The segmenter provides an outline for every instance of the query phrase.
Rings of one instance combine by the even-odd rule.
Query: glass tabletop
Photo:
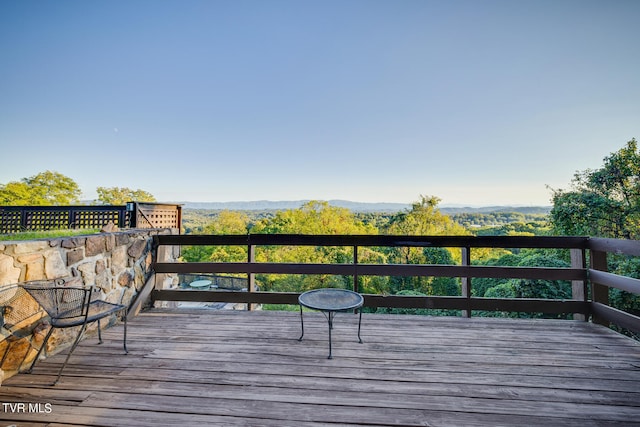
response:
[[[348,290],[330,288],[325,289],[318,289],[305,292],[300,295],[298,299],[300,305],[311,309],[325,311],[338,311],[349,310],[361,307],[365,301],[361,294]]]

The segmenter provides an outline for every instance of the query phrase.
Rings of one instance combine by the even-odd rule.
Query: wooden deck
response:
[[[253,312],[196,310],[156,310],[143,313],[129,323],[129,356],[121,353],[122,326],[109,329],[101,346],[93,339],[84,340],[75,352],[59,385],[48,387],[66,352],[39,362],[32,375],[22,374],[5,381],[0,388],[0,425],[163,426],[167,425],[344,426],[364,425],[439,426],[640,426],[640,343],[593,324],[572,321],[442,318],[389,315],[363,315],[362,344],[357,343],[357,315],[339,314],[335,319],[333,360],[328,360],[327,322],[320,312],[305,313],[305,339],[299,343],[300,315],[294,312]],[[10,413],[6,403],[25,403],[25,411]]]

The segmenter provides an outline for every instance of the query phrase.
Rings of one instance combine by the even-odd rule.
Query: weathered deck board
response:
[[[105,343],[98,346],[93,338],[85,340],[74,353],[59,385],[48,387],[63,360],[63,353],[40,362],[31,375],[23,374],[7,380],[0,388],[0,402],[51,403],[51,413],[0,413],[0,421],[28,425],[144,426],[149,425],[274,425],[319,426],[323,425],[484,426],[603,426],[640,425],[640,344],[598,325],[572,321],[363,315],[362,344],[357,343],[357,315],[343,314],[336,317],[334,334],[334,359],[328,361],[327,322],[320,313],[305,313],[305,339],[299,343],[300,326],[299,313],[190,310],[156,310],[142,314],[129,324],[129,355],[122,354],[120,325],[104,333]]]

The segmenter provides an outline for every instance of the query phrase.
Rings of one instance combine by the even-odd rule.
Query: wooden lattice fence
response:
[[[27,231],[43,231],[57,229],[86,229],[103,228],[107,223],[112,223],[120,228],[181,228],[181,205],[130,202],[125,205],[84,206],[0,206],[0,234],[10,234]]]
[[[131,227],[140,228],[180,228],[181,224],[181,205],[150,203],[141,203],[131,202],[127,204],[127,210],[131,212],[135,212],[135,218],[131,219],[134,225]]]

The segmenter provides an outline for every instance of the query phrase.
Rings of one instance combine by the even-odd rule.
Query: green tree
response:
[[[211,223],[204,228],[204,234],[241,234],[243,235],[248,233],[250,226],[250,220],[247,214],[236,211],[222,210]]]
[[[469,235],[470,233],[467,229],[455,222],[448,216],[438,210],[439,197],[421,195],[420,200],[413,203],[410,210],[398,213],[390,221],[384,233],[394,235]],[[455,264],[461,261],[460,249],[399,247],[383,249],[390,263],[419,264]],[[393,294],[403,291],[415,291],[430,295],[460,295],[460,285],[457,279],[451,278],[417,277],[391,277],[389,281],[389,291]]]
[[[133,190],[126,187],[98,187],[97,189],[98,199],[102,205],[123,205],[130,201],[145,202],[149,202],[151,203],[156,202],[156,198],[150,193],[141,189]]]
[[[533,279],[499,279],[481,278],[472,280],[473,295],[490,298],[529,298],[552,299],[571,299],[572,293],[570,281]],[[504,266],[565,268],[569,266],[569,262],[562,260],[555,250],[533,249],[526,249],[518,254],[507,254],[484,265],[500,265]],[[529,313],[511,313],[487,312],[483,315],[491,316],[526,317],[563,317],[563,315],[553,315]]]
[[[30,189],[26,182],[10,182],[0,186],[0,205],[5,206],[13,206],[36,205],[40,203],[33,203],[33,197],[30,191]]]
[[[0,186],[0,205],[11,205],[15,206],[24,205],[66,205],[77,204],[81,195],[81,191],[77,183],[72,179],[60,173],[52,171],[45,171],[33,176],[14,182],[10,182]]]
[[[327,201],[309,201],[297,209],[291,209],[277,212],[273,218],[268,218],[255,224],[251,229],[251,233],[264,233],[269,234],[280,233],[318,235],[327,234],[373,234],[377,232],[374,226],[365,224],[360,220],[348,209],[329,205]]]
[[[251,233],[264,233],[275,234],[279,233],[317,235],[330,234],[374,234],[378,231],[372,225],[366,225],[355,217],[348,209],[331,206],[325,201],[309,201],[299,208],[276,212],[274,217],[260,221],[251,228]],[[318,248],[306,246],[292,247],[263,247],[256,251],[256,259],[261,262],[320,263],[346,263],[353,262],[353,251],[351,247],[322,247]],[[349,277],[326,275],[306,275],[294,276],[272,275],[259,275],[258,279],[265,290],[284,291],[301,291],[323,287],[335,287],[346,288],[350,287],[353,279]],[[372,252],[367,251],[367,256],[376,257]],[[368,286],[372,284],[369,280]]]
[[[247,248],[244,246],[188,246],[183,249],[182,258],[189,262],[241,262],[246,261],[248,257]],[[245,213],[225,210],[218,214],[216,218],[203,229],[203,234],[247,234],[249,227],[249,218]]]
[[[410,210],[396,214],[391,220],[386,230],[386,234],[408,235],[469,235],[470,233],[462,226],[452,220],[450,216],[443,214],[438,208],[440,199],[434,196],[428,196],[420,195],[420,200],[413,203]]]
[[[625,147],[605,158],[603,167],[597,170],[588,170],[574,174],[570,191],[555,190],[553,196],[553,206],[550,216],[556,234],[594,236],[633,239],[640,239],[640,155],[636,140],[632,138]]]
[[[398,213],[390,221],[388,227],[384,230],[384,234],[397,235],[470,235],[471,233],[464,227],[455,222],[448,216],[442,213],[437,207],[440,199],[434,196],[427,196],[421,195],[419,201],[413,203],[410,210]],[[423,263],[424,259],[422,251],[418,248],[393,248],[392,250],[396,255],[395,259],[391,262],[410,263]],[[450,253],[454,261],[460,261],[461,256],[459,251]]]
[[[551,219],[555,232],[561,234],[632,239],[640,239],[640,153],[636,140],[632,139],[623,148],[604,159],[603,168],[576,173],[572,182],[572,190],[566,192],[559,190],[554,192]],[[640,261],[636,258],[612,253],[608,258],[610,272],[640,278]],[[610,303],[616,308],[636,314],[640,313],[640,296],[616,289],[611,287],[609,294]]]

